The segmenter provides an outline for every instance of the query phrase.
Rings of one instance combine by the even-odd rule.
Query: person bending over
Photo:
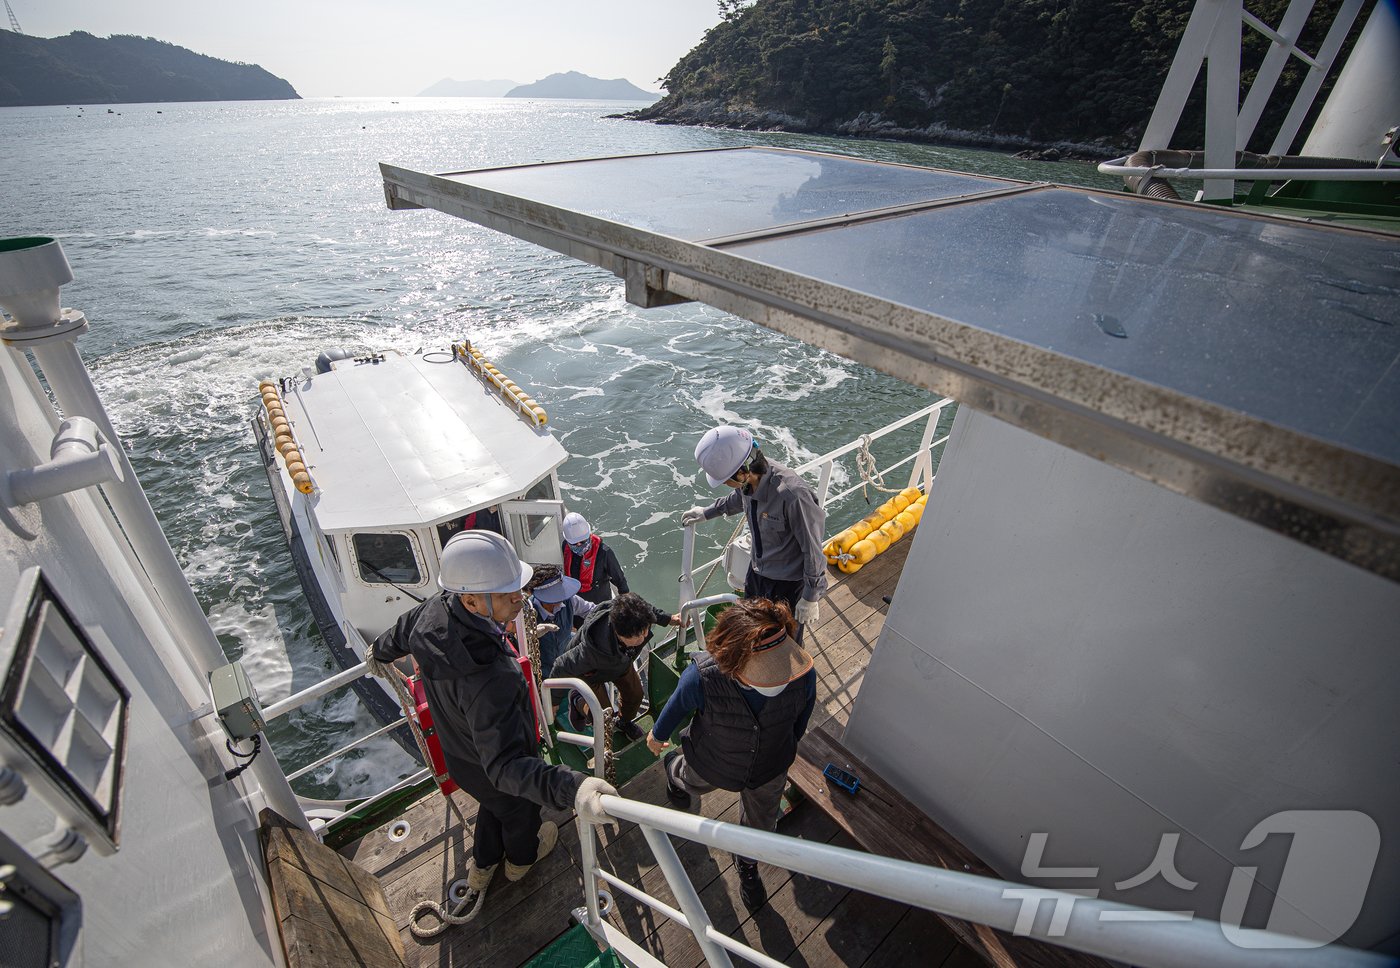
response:
[[[645,734],[633,721],[640,707],[644,689],[633,663],[653,636],[652,625],[679,625],[680,615],[670,615],[656,608],[634,593],[626,593],[591,609],[570,643],[570,647],[554,661],[552,678],[580,678],[601,696],[604,683],[613,683],[620,692],[620,707],[617,726],[618,735],[628,743],[642,739]]]

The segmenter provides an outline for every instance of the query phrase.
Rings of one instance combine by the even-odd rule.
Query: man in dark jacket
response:
[[[438,584],[446,591],[408,611],[372,644],[373,659],[385,664],[410,654],[417,663],[449,776],[480,804],[474,832],[473,865],[468,874],[468,908],[474,909],[503,858],[507,880],[518,880],[556,845],[558,830],[553,822],[540,823],[542,805],[564,809],[615,791],[602,781],[540,759],[532,694],[504,627],[518,615],[532,569],[521,562],[507,539],[487,531],[467,531],[454,536],[444,549]]]
[[[687,714],[695,713],[695,720],[681,733],[681,749],[664,756],[668,798],[679,807],[689,805],[691,796],[716,788],[740,792],[740,824],[771,832],[779,819],[782,790],[815,704],[815,674],[811,657],[793,639],[797,626],[786,603],[745,598],[724,611],[707,639],[707,652],[684,671],[678,686],[646,739],[654,756],[670,745],[670,736]],[[767,894],[754,860],[736,857],[743,902],[751,914],[766,901]]]
[[[600,604],[611,599],[614,593],[623,594],[629,592],[629,585],[613,550],[594,533],[586,519],[578,512],[571,512],[564,517],[562,529],[563,538],[562,551],[565,575],[580,582],[579,596],[595,604]]]
[[[620,707],[617,725],[618,734],[628,742],[642,739],[645,734],[633,721],[641,704],[643,688],[634,663],[652,636],[652,625],[679,625],[680,615],[670,615],[656,608],[634,593],[625,593],[592,609],[571,641],[569,649],[555,660],[552,672],[554,678],[580,678],[601,695],[605,683],[613,683],[620,692]]]

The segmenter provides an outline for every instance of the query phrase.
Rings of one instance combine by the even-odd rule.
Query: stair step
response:
[[[525,968],[625,968],[611,948],[600,952],[597,944],[584,926],[576,924],[564,933],[527,963]]]

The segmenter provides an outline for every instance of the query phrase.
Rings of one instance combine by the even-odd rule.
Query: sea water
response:
[[[265,701],[275,701],[335,671],[299,587],[248,424],[261,378],[296,374],[327,347],[434,349],[467,337],[544,405],[570,460],[559,469],[565,498],[614,548],[634,590],[668,611],[677,608],[682,509],[714,498],[692,461],[695,439],[717,421],[748,426],[772,457],[795,466],[934,401],[933,394],[706,306],[686,305],[641,311],[624,302],[621,282],[609,273],[437,212],[387,210],[377,163],[436,172],[593,156],[758,144],[803,148],[1009,177],[1115,187],[1086,164],[1022,162],[997,154],[939,147],[645,124],[606,117],[635,105],[604,102],[388,98],[50,107],[0,109],[0,235],[58,236],[76,275],[62,302],[86,312],[92,328],[78,343],[163,527],[228,656],[241,660]],[[348,689],[275,723],[269,739],[288,772],[376,727]],[[385,738],[296,782],[298,792],[316,797],[364,796],[414,769],[407,755]],[[830,532],[868,513],[859,491],[831,511]],[[701,528],[701,560],[710,557],[733,528],[721,521]],[[833,484],[850,486],[857,472],[849,459],[834,470]],[[918,427],[901,440],[905,453],[918,444]]]

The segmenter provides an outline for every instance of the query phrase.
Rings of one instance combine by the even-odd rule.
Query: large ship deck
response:
[[[447,883],[465,874],[476,803],[460,792],[451,803],[434,792],[404,813],[411,826],[408,838],[393,844],[380,828],[341,850],[381,880],[412,965],[515,965],[525,961],[569,927],[569,912],[583,903],[578,834],[569,814],[547,814],[561,824],[560,847],[518,884],[496,878],[480,918],[421,943],[407,929],[408,912],[422,899],[441,900]],[[770,902],[750,917],[739,900],[739,881],[730,856],[682,841],[676,847],[716,926],[789,965],[959,965],[976,957],[957,947],[955,939],[932,913],[761,864]],[[879,634],[910,543],[904,540],[853,576],[834,572],[820,622],[805,635],[818,672],[818,705],[811,721],[838,736],[843,731]],[[704,962],[691,932],[622,897],[612,917],[637,942],[673,968],[691,968]],[[604,830],[600,839],[605,867],[668,904],[676,903],[638,828],[624,823],[616,833]],[[856,846],[823,812],[805,803],[781,820],[778,831],[804,839],[850,847]],[[625,797],[666,806],[663,775],[658,768],[646,770],[623,787]],[[738,795],[715,790],[690,808],[708,817],[737,821]]]

